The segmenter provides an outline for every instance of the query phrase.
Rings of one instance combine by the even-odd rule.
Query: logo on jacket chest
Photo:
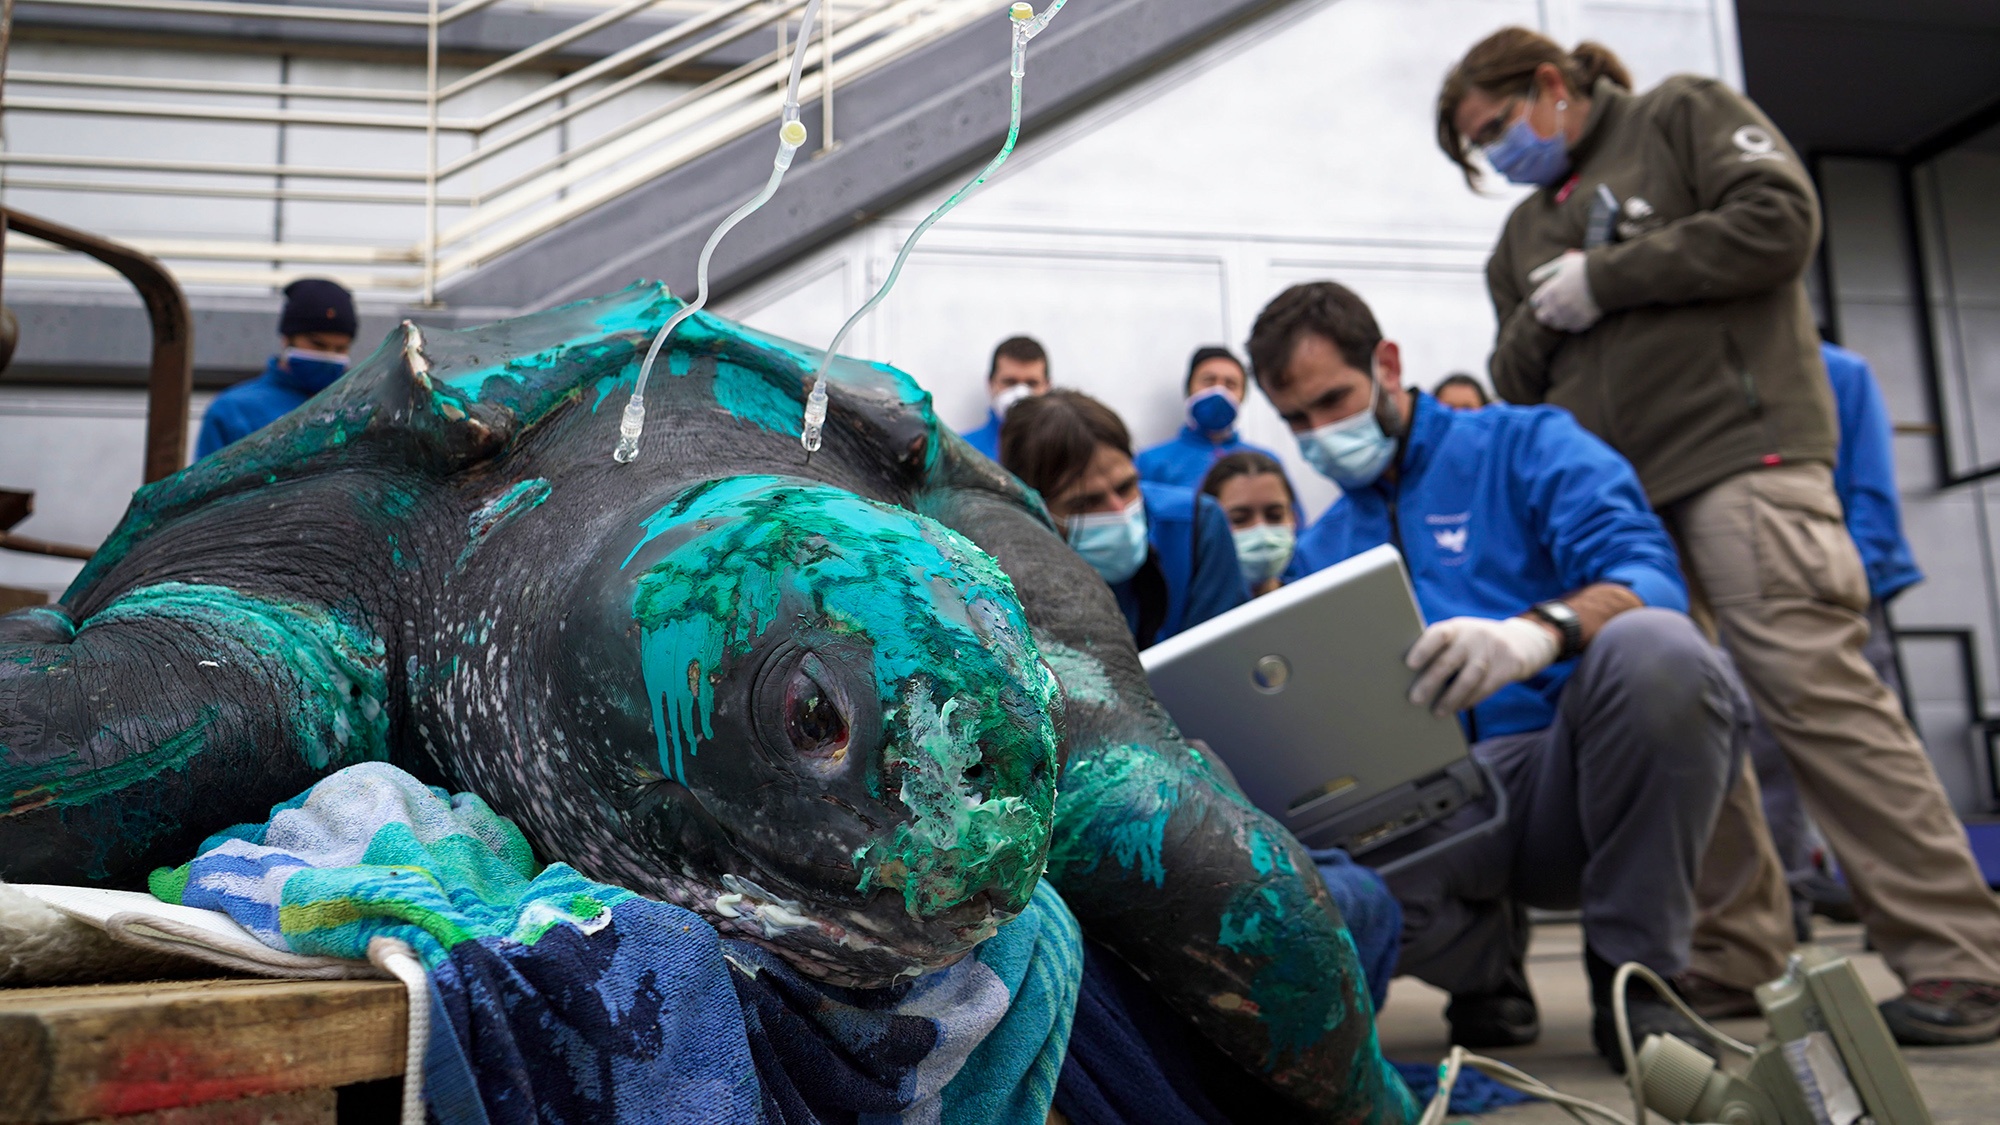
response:
[[[1438,552],[1438,560],[1442,566],[1462,566],[1468,556],[1470,511],[1458,513],[1425,515],[1424,521]]]

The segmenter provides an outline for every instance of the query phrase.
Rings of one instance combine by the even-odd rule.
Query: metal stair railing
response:
[[[422,31],[422,89],[254,82],[22,69],[8,71],[5,126],[21,114],[86,116],[132,122],[189,121],[314,126],[424,135],[421,163],[381,166],[127,157],[116,151],[0,151],[0,185],[10,189],[150,197],[157,215],[174,198],[371,204],[421,211],[423,235],[414,242],[384,238],[337,241],[273,235],[270,240],[189,237],[162,221],[122,240],[169,262],[185,283],[268,287],[312,269],[361,289],[413,295],[430,305],[443,282],[778,119],[790,47],[805,0],[601,0],[560,31],[456,77],[442,75],[440,37],[445,27],[478,11],[523,0],[429,0],[420,8],[314,6],[213,0],[33,0],[40,9],[110,9],[157,16],[233,16],[282,21],[384,25]],[[823,4],[818,49],[808,51],[807,98],[820,98],[820,150],[835,144],[834,101],[840,87],[1008,5],[1006,0],[838,0]],[[550,67],[562,50],[641,16],[664,12],[681,18],[566,73],[554,73],[495,108],[470,113],[469,96]],[[104,276],[90,264],[54,257],[56,248],[16,234],[7,246],[16,277],[69,280]],[[760,33],[772,35],[775,46],[685,89],[663,85]],[[634,102],[634,107],[602,132],[570,144],[567,127],[587,114]],[[553,137],[558,151],[523,168],[525,147]],[[470,139],[470,151],[447,158],[439,139],[454,135]],[[216,97],[256,99],[268,104],[216,104]]]

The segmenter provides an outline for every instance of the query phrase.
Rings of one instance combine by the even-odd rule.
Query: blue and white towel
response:
[[[442,1124],[530,1122],[818,1123],[835,1121],[937,1123],[1040,1121],[1046,1116],[1067,1044],[1081,969],[1081,939],[1075,921],[1052,890],[1039,886],[1029,908],[958,965],[890,990],[858,991],[815,985],[761,947],[725,940],[693,913],[586,879],[565,865],[539,866],[520,831],[473,795],[447,795],[384,763],[364,763],[341,771],[276,809],[267,823],[235,827],[208,840],[191,863],[154,873],[151,889],[164,901],[225,911],[275,950],[362,959],[376,937],[409,944],[428,972],[435,1020],[424,1059],[431,1117]]]

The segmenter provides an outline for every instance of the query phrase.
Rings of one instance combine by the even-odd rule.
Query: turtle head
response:
[[[878,985],[950,964],[1025,906],[1047,860],[1059,757],[1061,692],[1035,646],[1010,582],[988,555],[938,522],[813,481],[753,475],[704,483],[682,491],[623,535],[613,596],[598,598],[600,622],[623,637],[623,681],[639,685],[638,702],[604,709],[624,717],[605,732],[624,773],[621,834],[650,851],[665,896],[702,911],[724,931],[763,942],[820,979],[853,986]]]

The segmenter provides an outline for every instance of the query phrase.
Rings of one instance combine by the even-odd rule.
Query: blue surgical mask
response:
[[[1186,415],[1191,426],[1198,431],[1207,434],[1225,434],[1233,430],[1239,413],[1238,404],[1225,388],[1213,385],[1189,397],[1186,403]]]
[[[1295,533],[1290,525],[1263,523],[1234,530],[1232,534],[1241,570],[1247,583],[1254,588],[1281,575],[1289,563],[1295,549]]]
[[[285,367],[298,381],[315,391],[322,390],[340,378],[348,369],[348,356],[299,348],[286,348],[282,354],[282,360]]]
[[[1297,435],[1297,440],[1302,456],[1319,472],[1346,490],[1365,487],[1377,481],[1395,454],[1395,440],[1382,429],[1377,413],[1380,388],[1379,378],[1371,381],[1371,396],[1368,408],[1352,416]]]
[[[1148,526],[1143,501],[1140,497],[1118,513],[1089,513],[1068,518],[1067,541],[1107,583],[1115,585],[1132,577],[1144,563],[1148,548]]]
[[[1512,183],[1546,188],[1556,186],[1568,173],[1570,165],[1562,122],[1567,102],[1557,101],[1557,128],[1554,136],[1544,139],[1534,132],[1525,113],[1511,125],[1499,140],[1483,149],[1488,163]]]

